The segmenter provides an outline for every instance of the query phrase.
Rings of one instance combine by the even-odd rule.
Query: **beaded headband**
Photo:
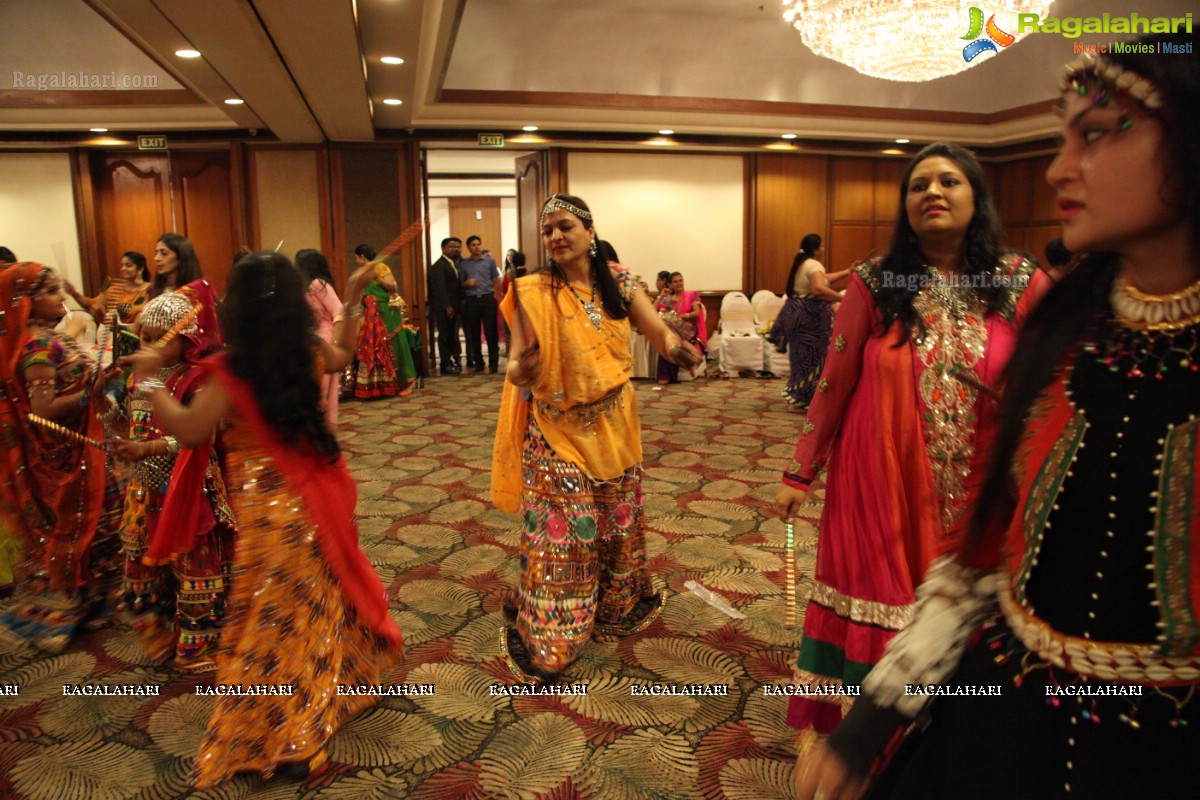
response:
[[[1064,93],[1070,91],[1082,96],[1090,95],[1093,103],[1100,106],[1107,106],[1114,98],[1135,103],[1148,112],[1155,113],[1163,106],[1163,98],[1153,82],[1137,73],[1105,59],[1091,54],[1086,54],[1066,65],[1066,73],[1059,88]],[[1125,129],[1132,125],[1132,120],[1122,115],[1121,127]]]
[[[547,216],[557,210],[563,210],[575,215],[582,220],[591,221],[592,217],[591,213],[580,208],[562,199],[557,195],[553,195],[547,200],[542,209],[541,214],[541,220],[544,221]]]
[[[173,293],[159,296],[148,302],[142,310],[140,320],[143,327],[164,331],[171,330],[181,320],[193,311],[193,302],[186,296],[179,293]],[[192,335],[198,332],[198,325],[194,320],[180,331],[180,335]]]

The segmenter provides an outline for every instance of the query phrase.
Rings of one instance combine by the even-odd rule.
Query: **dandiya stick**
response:
[[[379,251],[375,260],[379,261],[393,254],[410,243],[421,234],[428,223],[428,217],[414,223],[407,228],[395,239]]]
[[[30,412],[27,417],[29,421],[38,426],[71,440],[101,449],[107,449],[104,443],[81,434],[52,421],[41,417]]]
[[[180,334],[183,330],[197,318],[202,308],[203,303],[195,303],[192,309],[155,342],[155,346],[160,347],[164,347]]]
[[[786,594],[785,627],[794,628],[796,624],[796,592],[795,569],[794,534],[793,524],[790,518],[786,523],[786,552],[785,556],[786,572]]]

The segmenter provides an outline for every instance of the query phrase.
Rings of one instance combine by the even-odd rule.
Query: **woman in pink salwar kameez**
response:
[[[853,702],[853,692],[913,612],[915,591],[932,559],[956,547],[978,439],[993,423],[990,397],[1012,349],[1019,321],[1037,291],[1022,293],[1035,270],[1030,262],[1001,250],[998,220],[978,163],[968,151],[943,142],[926,147],[911,163],[900,185],[902,208],[888,256],[855,269],[833,329],[829,355],[777,499],[777,509],[784,518],[793,517],[819,472],[827,465],[825,505],[819,528],[814,589],[805,616],[798,680],[832,693],[819,698],[793,698],[787,719],[792,726],[830,733]]]

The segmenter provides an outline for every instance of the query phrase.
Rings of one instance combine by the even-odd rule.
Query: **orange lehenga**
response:
[[[282,764],[311,761],[344,722],[376,702],[376,697],[338,694],[338,685],[377,684],[401,656],[402,636],[388,614],[383,585],[358,546],[353,517],[356,489],[342,459],[332,463],[283,444],[263,419],[246,383],[231,374],[220,356],[212,361],[216,377],[234,400],[228,429],[223,433],[230,500],[238,526],[226,620],[217,661],[217,684],[246,686],[290,684],[294,689],[292,695],[220,696],[197,756],[193,781],[197,788],[210,788],[238,772],[253,771],[268,777]],[[165,539],[154,556],[180,545]]]

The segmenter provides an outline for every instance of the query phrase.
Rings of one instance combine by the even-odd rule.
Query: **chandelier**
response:
[[[954,0],[783,0],[785,20],[798,30],[803,41],[815,54],[843,63],[868,76],[896,81],[917,82],[959,73],[980,62],[986,54],[998,53],[1026,35],[1018,33],[1017,14],[1034,14],[1045,18],[1052,0],[990,0],[987,5],[969,8]]]

